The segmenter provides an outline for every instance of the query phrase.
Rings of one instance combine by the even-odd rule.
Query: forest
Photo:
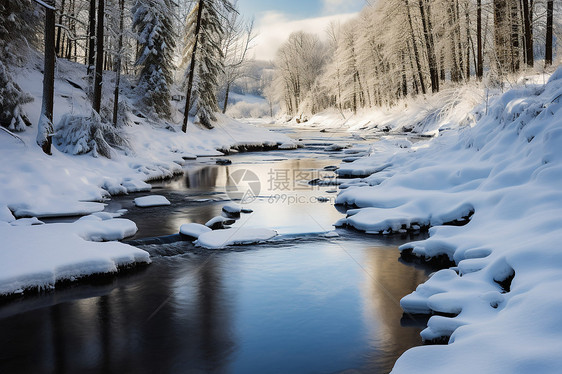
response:
[[[0,96],[0,122],[7,131],[21,131],[30,125],[22,106],[32,99],[13,81],[9,70],[24,61],[30,47],[43,53],[45,78],[43,90],[42,115],[38,126],[37,143],[49,154],[55,125],[52,121],[55,60],[61,58],[83,64],[90,83],[88,88],[94,114],[85,118],[67,118],[62,127],[77,134],[84,128],[100,128],[97,144],[118,145],[122,142],[114,131],[127,109],[119,100],[121,74],[127,75],[134,82],[136,101],[143,106],[143,115],[166,121],[172,118],[171,99],[184,101],[182,130],[186,133],[189,114],[204,127],[211,128],[217,112],[226,112],[231,88],[242,80],[266,80],[263,95],[267,97],[272,116],[274,105],[290,118],[314,114],[330,108],[354,113],[363,108],[391,107],[406,98],[438,92],[445,87],[466,84],[472,79],[497,87],[520,72],[532,69],[549,69],[558,41],[555,31],[560,28],[560,6],[552,0],[390,0],[371,2],[352,20],[344,24],[331,22],[325,37],[302,31],[293,33],[280,48],[275,59],[273,78],[264,70],[256,70],[250,54],[256,34],[253,20],[244,18],[237,10],[237,4],[226,0],[190,1],[102,0],[5,1],[0,7],[0,82],[4,88]],[[113,97],[102,97],[103,73],[113,71]],[[99,147],[100,154],[109,154],[103,147]]]
[[[105,0],[11,1],[0,3],[0,84],[3,88],[0,93],[1,123],[5,131],[22,131],[31,124],[23,108],[31,99],[17,84],[11,74],[14,67],[23,64],[30,49],[44,53],[44,75],[41,117],[38,125],[37,144],[49,155],[54,135],[64,142],[89,142],[93,136],[98,147],[97,152],[109,156],[108,147],[123,143],[115,129],[122,125],[127,109],[120,99],[122,74],[130,77],[134,84],[135,103],[142,107],[141,116],[163,121],[171,120],[172,114],[171,100],[185,100],[183,132],[187,130],[188,117],[192,115],[204,127],[211,128],[217,112],[226,110],[230,86],[243,75],[249,58],[247,53],[255,35],[252,20],[245,20],[236,9],[236,5],[226,0],[192,1]],[[66,117],[59,126],[53,123],[53,107],[55,68],[57,58],[84,64],[84,74],[89,80],[88,93],[91,99],[92,115],[79,118]],[[113,96],[102,97],[104,75],[112,71]],[[219,108],[218,91],[226,98]]]
[[[472,80],[482,81],[489,86],[499,86],[523,71],[547,69],[552,65],[554,48],[559,40],[553,36],[560,27],[560,6],[552,1],[532,0],[386,0],[369,2],[356,18],[344,24],[333,22],[327,30],[327,41],[314,34],[303,32],[294,33],[279,50],[275,62],[276,80],[267,94],[281,104],[285,112],[293,116],[318,113],[327,108],[335,108],[341,111],[348,110],[356,113],[358,109],[391,107],[402,99],[438,92],[445,87],[465,84]]]

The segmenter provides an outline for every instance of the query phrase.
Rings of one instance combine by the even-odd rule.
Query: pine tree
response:
[[[28,0],[24,0],[16,2],[5,2],[0,3],[0,125],[14,131],[22,131],[31,124],[22,107],[25,104],[33,100],[31,96],[23,92],[16,82],[15,82],[9,67],[17,63],[22,57],[19,52],[26,49],[20,47],[20,45],[24,45],[30,40],[26,40],[26,33],[22,30],[27,21],[37,22],[32,5]]]
[[[187,132],[187,120],[191,107],[195,105],[195,116],[202,125],[208,128],[212,128],[212,122],[216,120],[215,113],[219,111],[217,99],[218,79],[223,70],[222,62],[223,58],[221,47],[221,41],[225,31],[222,23],[224,14],[235,10],[229,0],[199,0],[188,16],[186,22],[185,36],[187,39],[185,45],[182,64],[188,66],[184,82],[187,91],[184,118],[183,131]]]
[[[167,118],[171,117],[170,94],[170,87],[173,82],[173,54],[176,42],[175,41],[176,34],[173,25],[173,7],[175,3],[171,0],[152,1],[146,0],[137,0],[132,9],[133,17],[133,27],[136,32],[136,37],[139,44],[139,48],[136,65],[141,68],[137,87],[138,93],[142,96],[141,101],[154,114]]]

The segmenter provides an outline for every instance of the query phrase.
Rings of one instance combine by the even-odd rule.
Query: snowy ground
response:
[[[182,133],[179,125],[154,122],[139,116],[140,109],[135,108],[133,91],[125,80],[123,97],[131,110],[128,114],[129,125],[123,128],[130,147],[120,150],[112,150],[111,158],[93,157],[91,153],[80,155],[65,154],[53,146],[53,156],[46,156],[35,143],[36,129],[35,125],[19,135],[20,141],[0,130],[0,150],[3,161],[0,165],[0,272],[0,295],[16,292],[35,286],[52,287],[56,281],[76,278],[93,273],[114,272],[117,268],[137,262],[150,262],[148,255],[135,248],[116,243],[95,243],[90,241],[115,240],[134,234],[136,228],[131,221],[89,215],[88,224],[41,225],[40,219],[47,217],[86,215],[104,210],[103,201],[111,195],[150,190],[146,181],[169,177],[182,172],[182,165],[197,157],[223,155],[218,150],[245,147],[273,146],[291,142],[285,135],[274,133],[220,116],[214,130],[204,130],[190,122],[187,134]],[[85,66],[58,60],[57,71],[54,123],[58,124],[65,113],[88,116],[91,112],[91,105],[83,88],[88,86],[84,73]],[[31,94],[36,100],[25,107],[32,124],[38,123],[41,100],[42,68],[40,58],[32,53],[27,66],[19,71],[17,79],[23,90]],[[112,97],[113,84],[111,73],[105,75],[104,94],[106,98]],[[174,115],[174,123],[180,123],[181,114],[177,111]],[[15,218],[34,218],[20,220]]]
[[[403,245],[400,250],[427,260],[444,256],[455,262],[455,267],[437,272],[414,292],[401,300],[404,312],[414,314],[434,313],[422,335],[427,342],[450,336],[449,345],[423,346],[408,350],[397,362],[392,373],[558,373],[562,364],[562,297],[560,293],[562,286],[562,176],[562,67],[545,84],[527,85],[490,98],[487,111],[484,102],[466,115],[475,122],[460,130],[442,131],[441,136],[394,150],[393,154],[375,152],[369,157],[344,166],[339,172],[348,175],[372,175],[347,184],[336,201],[354,208],[340,224],[371,233],[384,234],[400,231],[414,231],[430,227],[430,239]],[[471,215],[470,221],[464,226],[442,225],[447,222],[463,219]]]

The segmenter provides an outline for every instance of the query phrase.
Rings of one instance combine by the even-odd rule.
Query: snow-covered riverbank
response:
[[[345,173],[361,175],[377,170],[381,171],[361,180],[358,187],[349,187],[338,196],[337,203],[355,207],[340,224],[375,233],[418,230],[430,226],[430,239],[403,245],[400,250],[425,259],[446,256],[457,264],[454,268],[439,271],[413,293],[402,299],[401,304],[406,313],[417,314],[435,313],[421,337],[429,341],[451,336],[448,345],[416,347],[406,352],[396,363],[393,373],[554,373],[560,371],[562,346],[562,298],[559,291],[562,287],[562,190],[562,69],[558,69],[546,85],[532,85],[513,89],[490,100],[487,115],[483,104],[472,112],[477,124],[457,131],[444,131],[440,137],[396,151],[393,155],[379,154],[345,165]],[[439,226],[473,214],[465,226]]]
[[[111,195],[150,190],[149,180],[165,178],[182,173],[182,165],[199,156],[220,156],[218,149],[227,150],[234,148],[272,147],[291,142],[287,136],[238,122],[221,115],[213,130],[206,130],[190,123],[187,135],[182,133],[179,125],[153,122],[135,115],[132,110],[127,113],[129,125],[123,127],[122,132],[129,145],[125,149],[111,151],[111,158],[93,157],[91,153],[76,155],[65,153],[53,146],[53,156],[46,156],[35,143],[36,130],[35,125],[18,134],[19,140],[0,130],[0,150],[3,161],[0,168],[0,295],[21,292],[24,288],[38,287],[45,288],[52,287],[57,281],[73,279],[97,273],[115,272],[118,268],[141,262],[150,262],[148,254],[133,247],[117,243],[94,243],[93,241],[120,240],[137,232],[133,222],[95,213],[104,210],[103,200]],[[55,125],[67,113],[90,116],[91,108],[86,92],[78,87],[87,87],[82,65],[59,59],[55,93]],[[42,75],[40,71],[40,59],[31,54],[31,59],[25,68],[19,70],[18,81],[23,90],[33,96],[35,100],[25,106],[30,122],[37,124],[40,112]],[[57,216],[77,216],[88,216],[74,224],[42,225],[41,218]],[[107,74],[105,97],[111,97],[111,75]],[[126,88],[128,106],[134,108],[131,88]]]

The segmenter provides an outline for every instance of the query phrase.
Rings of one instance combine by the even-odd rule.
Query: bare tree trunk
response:
[[[483,56],[482,35],[482,21],[481,17],[482,15],[482,11],[481,0],[477,0],[477,59],[476,74],[478,79],[481,80],[483,76]]]
[[[88,45],[88,54],[87,73],[89,76],[91,72],[95,63],[95,45],[96,23],[96,0],[90,0],[89,17]]]
[[[462,67],[459,63],[457,49],[457,30],[455,16],[455,0],[452,0],[451,4],[449,4],[448,8],[449,24],[451,32],[451,36],[450,41],[452,62],[451,67],[451,71],[450,73],[452,82],[459,82],[461,78],[461,73]]]
[[[532,36],[531,21],[531,17],[529,5],[529,0],[522,0],[523,10],[524,31],[525,49],[525,59],[528,66],[532,68],[534,65],[533,42]]]
[[[60,57],[64,54],[61,53],[61,37],[62,27],[59,26],[57,31],[56,42],[55,50],[58,57]],[[59,20],[58,22],[61,26],[63,22],[63,16],[65,9],[65,0],[62,0],[61,2]]]
[[[46,154],[51,155],[52,138],[53,130],[54,89],[56,56],[55,45],[55,30],[56,16],[54,8],[55,6],[55,0],[46,0],[45,2],[48,7],[45,7],[45,24],[44,47],[45,47],[44,64],[43,93],[41,115],[39,121],[36,142]]]
[[[94,86],[93,105],[93,109],[98,113],[100,113],[102,92],[103,78],[104,47],[104,6],[105,0],[99,0],[98,9],[97,23],[96,44],[96,60],[95,73]]]
[[[511,68],[512,72],[517,72],[520,68],[520,32],[518,22],[519,15],[518,2],[515,0],[510,0],[510,12],[509,17],[511,29]]]
[[[428,59],[430,75],[432,90],[434,93],[439,91],[439,81],[436,57],[433,39],[431,22],[431,18],[430,5],[426,1],[426,5],[424,5],[424,0],[419,0],[419,6],[426,45],[428,55]],[[427,21],[426,18],[426,13],[427,15]]]
[[[198,11],[196,27],[194,36],[195,40],[191,57],[191,61],[188,80],[186,100],[184,114],[184,118],[182,127],[182,131],[185,133],[187,132],[187,128],[191,97],[194,76],[196,57],[196,53],[198,45],[200,29],[201,29],[201,22],[204,4],[203,0],[199,0],[198,7]]]
[[[547,0],[547,14],[546,27],[545,60],[545,66],[548,66],[552,65],[553,57],[553,0]]]
[[[426,90],[421,67],[420,57],[418,51],[417,44],[415,40],[415,35],[412,22],[410,10],[408,0],[403,0],[406,8],[408,21],[411,35],[415,61],[421,89],[422,93],[425,94]]]
[[[227,112],[226,111],[228,103],[230,87],[230,83],[228,83],[226,87],[225,94],[225,98],[222,112],[223,114]]]
[[[462,43],[461,36],[461,21],[459,5],[459,0],[453,0],[454,6],[455,6],[454,10],[455,18],[455,37],[457,40],[458,64],[459,80],[463,78],[464,74],[464,60]]]
[[[470,48],[471,40],[470,25],[469,6],[470,5],[466,4],[465,12],[466,34],[466,80],[469,81],[470,79],[471,74],[470,57]]]
[[[412,72],[412,74],[413,88],[416,94],[419,94],[419,86],[416,77],[412,54],[410,50],[408,54],[408,55],[410,58],[410,68]],[[387,67],[387,71],[391,70],[389,69],[391,68]],[[408,45],[408,49],[409,47],[409,43],[407,43]]]
[[[119,29],[118,48],[116,56],[116,60],[115,67],[114,71],[116,76],[116,80],[114,94],[113,122],[113,126],[117,127],[118,118],[119,98],[120,84],[121,74],[123,41],[124,23],[124,0],[119,0],[120,13],[119,17]]]
[[[402,79],[401,90],[403,98],[407,97],[408,93],[407,82],[406,70],[405,57],[405,53],[403,50],[401,53],[402,74]]]

